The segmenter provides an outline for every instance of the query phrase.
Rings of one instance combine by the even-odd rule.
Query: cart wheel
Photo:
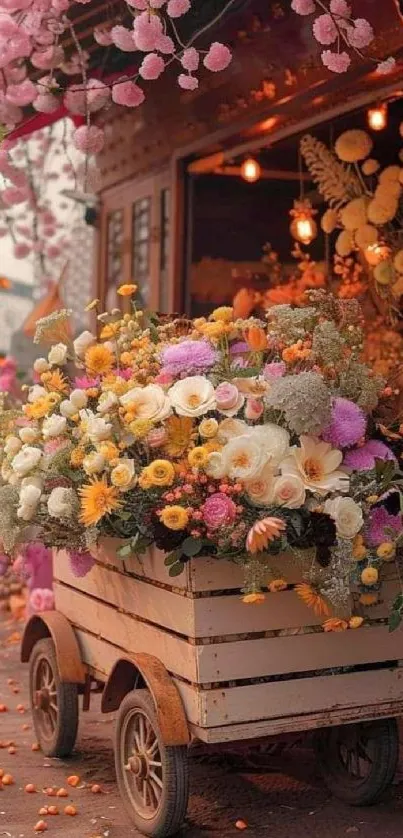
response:
[[[65,757],[70,755],[75,745],[78,726],[78,696],[77,685],[72,683],[64,683],[60,681],[54,645],[49,637],[36,642],[30,658],[30,671],[29,675],[31,703],[34,726],[38,742],[44,754],[50,757]]]
[[[397,723],[395,719],[381,719],[370,722],[347,725],[326,729],[317,736],[316,749],[325,783],[331,792],[339,799],[354,806],[364,806],[376,803],[391,783],[395,774],[398,760],[399,742]]]
[[[154,838],[166,838],[176,833],[182,825],[186,814],[189,791],[187,746],[165,746],[162,741],[154,704],[151,694],[145,689],[130,692],[122,702],[117,718],[115,748],[115,760],[117,779],[120,793],[129,816],[139,831]]]

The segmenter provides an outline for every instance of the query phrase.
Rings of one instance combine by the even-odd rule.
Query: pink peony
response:
[[[97,154],[101,151],[104,145],[104,132],[99,128],[95,126],[82,125],[74,131],[73,138],[74,145],[79,151]]]
[[[331,13],[337,16],[343,17],[345,18],[349,17],[351,13],[351,9],[349,5],[346,0],[331,0],[330,5],[330,9]]]
[[[112,99],[116,104],[123,105],[127,107],[138,107],[144,102],[145,98],[144,92],[139,85],[132,81],[128,80],[123,80],[115,83],[112,89]]]
[[[310,15],[315,12],[316,8],[314,0],[292,0],[291,7],[296,13],[302,16]]]
[[[110,36],[113,44],[123,51],[129,52],[136,50],[136,45],[134,40],[132,31],[122,26],[115,26],[111,29]]]
[[[185,90],[194,90],[198,88],[199,84],[198,79],[192,75],[180,74],[178,78],[178,83],[181,88]]]
[[[155,53],[150,53],[145,56],[139,69],[139,73],[142,78],[146,80],[156,80],[164,72],[165,66],[165,62],[160,56]]]
[[[324,14],[317,17],[313,25],[313,32],[314,36],[319,43],[323,45],[329,45],[335,42],[338,35],[338,30],[330,14]]]
[[[198,51],[194,47],[190,47],[184,51],[180,60],[182,65],[184,69],[190,72],[196,71],[198,69],[200,61],[200,57]]]
[[[203,63],[206,68],[212,72],[219,72],[227,68],[233,58],[231,52],[226,46],[219,42],[213,42],[207,54],[204,59]]]
[[[167,11],[168,15],[172,18],[177,18],[183,15],[189,11],[191,7],[190,0],[169,0],[167,7]]]
[[[346,29],[346,35],[349,42],[354,49],[362,49],[368,46],[374,40],[374,32],[372,27],[368,21],[362,18],[354,20],[354,27],[350,26]]]
[[[82,578],[90,572],[95,562],[91,554],[87,551],[80,551],[76,550],[69,553],[69,562],[72,573],[77,578]]]
[[[205,502],[202,508],[203,519],[208,529],[213,530],[219,529],[224,526],[229,526],[234,522],[236,515],[236,505],[226,494],[218,492],[211,495]]]
[[[346,51],[339,53],[335,53],[329,50],[327,50],[322,52],[321,57],[323,63],[325,67],[331,71],[337,73],[343,73],[347,71],[351,63],[351,59]]]

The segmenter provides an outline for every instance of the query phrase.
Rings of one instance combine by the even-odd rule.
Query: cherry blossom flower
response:
[[[123,51],[128,52],[136,50],[136,45],[134,40],[132,31],[124,27],[119,25],[112,28],[110,34],[111,40],[117,47]]]
[[[335,53],[329,50],[327,50],[322,52],[321,57],[323,63],[327,68],[333,72],[340,73],[346,72],[349,67],[351,63],[351,59],[346,51],[339,53]]]
[[[212,43],[208,52],[203,61],[205,67],[212,72],[219,72],[227,68],[232,59],[232,55],[228,47],[219,42]]]
[[[29,254],[31,250],[30,246],[23,242],[19,242],[21,243],[16,243],[14,247],[14,257],[17,259],[21,259],[26,258]]]
[[[349,5],[346,0],[331,0],[330,5],[330,10],[332,14],[346,18],[350,16],[351,13],[351,9]]]
[[[164,34],[162,21],[160,19],[157,15],[151,15],[151,17],[147,11],[139,14],[135,19],[133,25],[134,39],[137,49],[144,52],[152,52],[156,47],[159,38]]]
[[[101,46],[105,47],[110,46],[113,42],[111,35],[111,31],[107,29],[99,27],[95,27],[93,34],[95,41]]]
[[[2,190],[1,196],[4,203],[9,206],[15,205],[24,202],[28,196],[27,191],[14,186],[10,186]]]
[[[168,15],[172,18],[177,18],[183,15],[189,11],[191,7],[190,0],[169,0],[167,7],[167,11]]]
[[[184,69],[190,72],[196,71],[198,69],[200,61],[200,57],[198,51],[194,47],[190,47],[184,51],[182,56],[180,60],[182,65]]]
[[[35,98],[37,93],[35,85],[28,79],[26,79],[19,84],[10,84],[7,89],[6,96],[7,101],[18,106],[25,106],[31,103]]]
[[[296,13],[302,16],[310,15],[315,12],[316,8],[314,0],[292,0],[291,7]]]
[[[139,69],[139,73],[142,78],[146,80],[155,80],[162,74],[165,68],[165,63],[163,59],[155,53],[149,53],[144,59]]]
[[[34,67],[41,69],[50,70],[62,62],[64,57],[64,52],[61,47],[53,46],[43,51],[34,51],[30,57],[31,62]]]
[[[73,141],[75,146],[79,151],[93,153],[95,154],[100,152],[104,145],[104,134],[101,129],[95,126],[88,126],[84,125],[76,129],[73,135]]]
[[[178,83],[181,88],[185,90],[193,90],[198,89],[199,83],[197,78],[189,74],[180,74],[178,78]]]
[[[390,57],[377,65],[377,72],[380,74],[386,74],[390,72],[395,69],[396,65],[396,61],[394,57]]]
[[[349,26],[346,31],[346,35],[351,46],[357,49],[361,49],[366,47],[374,40],[374,32],[372,27],[366,19],[362,18],[354,20],[354,27]]]
[[[121,80],[114,84],[112,90],[112,99],[117,104],[124,105],[127,107],[137,107],[142,104],[145,98],[144,92],[139,85],[130,80],[123,81]]]
[[[57,110],[59,106],[59,102],[57,98],[50,93],[46,92],[38,95],[33,102],[33,108],[39,112],[47,113],[51,113]]]
[[[338,31],[331,14],[324,14],[317,17],[313,25],[313,32],[314,36],[319,43],[323,45],[329,45],[335,42],[338,35]]]

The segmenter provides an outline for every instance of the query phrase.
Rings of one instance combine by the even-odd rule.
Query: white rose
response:
[[[77,505],[77,500],[74,490],[70,488],[56,487],[52,491],[48,499],[47,506],[50,516],[58,519],[69,518],[72,516],[73,512]]]
[[[92,452],[86,456],[83,461],[83,468],[88,475],[98,473],[102,471],[105,465],[105,457],[100,453],[96,452]]]
[[[175,410],[178,415],[193,417],[197,417],[203,415],[209,411],[214,410],[216,406],[216,401],[214,388],[210,381],[203,376],[191,376],[177,382],[168,390],[168,395]]]
[[[53,345],[48,354],[48,360],[51,365],[62,365],[66,363],[68,347],[63,343],[60,343]]]
[[[4,451],[7,456],[15,456],[21,448],[22,444],[21,440],[17,437],[13,436],[9,436],[6,440],[4,447]]]
[[[19,506],[17,512],[17,517],[23,520],[27,521],[31,520],[34,515],[41,496],[41,489],[32,483],[24,485],[21,489],[19,499]]]
[[[84,358],[86,352],[89,347],[96,343],[96,338],[90,331],[86,330],[81,333],[73,342],[74,352],[78,358]]]
[[[11,465],[14,472],[18,477],[24,477],[32,470],[38,466],[42,456],[42,452],[37,448],[29,446],[25,446],[13,459]]]
[[[34,442],[38,437],[38,432],[36,428],[31,427],[27,426],[20,429],[19,432],[19,436],[21,440],[24,444],[28,444]]]
[[[137,419],[143,419],[156,422],[164,420],[171,412],[171,403],[169,398],[164,391],[159,385],[151,384],[144,387],[135,387],[129,391],[120,398],[120,403],[126,408],[132,411]]]
[[[273,487],[273,503],[292,509],[299,508],[305,503],[306,493],[303,482],[297,475],[284,475],[275,479]]]
[[[206,474],[214,479],[219,479],[223,477],[225,473],[224,463],[222,456],[220,452],[212,452],[209,456],[207,464],[205,468]]]
[[[66,429],[67,421],[65,417],[54,414],[46,419],[44,421],[42,427],[42,434],[44,439],[48,439],[62,435]]]
[[[348,539],[353,539],[362,528],[364,521],[361,507],[350,497],[335,497],[337,498],[327,500],[324,505],[324,511],[334,519],[336,526],[337,533],[341,538]]]
[[[86,407],[88,401],[88,397],[85,391],[77,388],[72,391],[70,395],[70,401],[74,407],[78,410]]]
[[[245,481],[245,488],[248,495],[255,506],[268,506],[273,500],[273,496],[274,474],[270,464],[267,464],[254,479]]]
[[[111,391],[102,393],[99,399],[97,407],[97,412],[103,414],[109,412],[118,402],[118,398],[116,394]]]
[[[225,474],[234,479],[247,480],[254,479],[260,472],[266,460],[266,454],[261,444],[252,439],[251,435],[244,435],[230,440],[221,452],[224,464]]]
[[[48,362],[45,358],[40,358],[36,359],[33,365],[34,371],[39,374],[40,374],[49,370],[50,366]]]
[[[28,401],[32,403],[41,397],[47,394],[45,393],[47,392],[45,388],[39,385],[34,385],[29,389]]]
[[[95,444],[110,438],[112,431],[112,425],[106,422],[103,418],[99,418],[95,417],[88,420],[87,425],[87,433],[92,442]]]
[[[283,428],[273,423],[266,423],[265,425],[254,427],[250,429],[250,435],[253,440],[263,447],[265,456],[272,466],[278,466],[283,459],[288,455],[290,444],[290,437],[288,432]]]
[[[126,491],[132,488],[135,484],[136,480],[134,459],[123,459],[119,461],[118,465],[114,467],[111,473],[111,483],[121,491]]]
[[[69,400],[66,399],[61,402],[59,408],[61,415],[65,417],[70,418],[76,415],[78,411],[74,404]]]

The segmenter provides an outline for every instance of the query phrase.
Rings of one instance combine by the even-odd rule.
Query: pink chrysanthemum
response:
[[[90,572],[95,562],[91,554],[87,551],[73,551],[69,553],[69,562],[72,573],[77,578],[82,578]]]
[[[207,341],[192,341],[186,340],[178,344],[166,347],[161,353],[161,360],[164,372],[175,376],[184,374],[189,375],[203,374],[213,367],[217,360],[217,353]]]
[[[382,542],[391,540],[391,531],[398,533],[402,531],[402,516],[398,515],[391,515],[384,506],[372,508],[370,515],[370,520],[367,535],[369,543],[374,547],[379,546]]]
[[[343,51],[339,53],[335,53],[329,50],[324,50],[321,55],[321,58],[324,65],[328,69],[333,72],[341,74],[347,71],[351,63],[351,58],[347,52]]]
[[[397,461],[391,449],[382,442],[378,440],[369,440],[363,447],[353,449],[345,454],[343,465],[347,467],[360,472],[370,470],[374,468],[377,459],[384,460],[390,460]]]
[[[182,56],[180,60],[182,65],[184,69],[190,72],[193,72],[197,70],[199,66],[200,60],[199,52],[192,46],[184,51]]]
[[[80,377],[76,377],[74,381],[74,386],[75,388],[84,390],[88,389],[95,388],[99,385],[100,379],[98,378],[90,378],[86,376],[82,376]]]
[[[348,448],[358,443],[365,434],[366,428],[366,418],[364,412],[353,402],[345,398],[338,397],[334,399],[332,407],[331,420],[329,425],[323,433],[322,436],[324,440],[331,443],[334,448]]]

